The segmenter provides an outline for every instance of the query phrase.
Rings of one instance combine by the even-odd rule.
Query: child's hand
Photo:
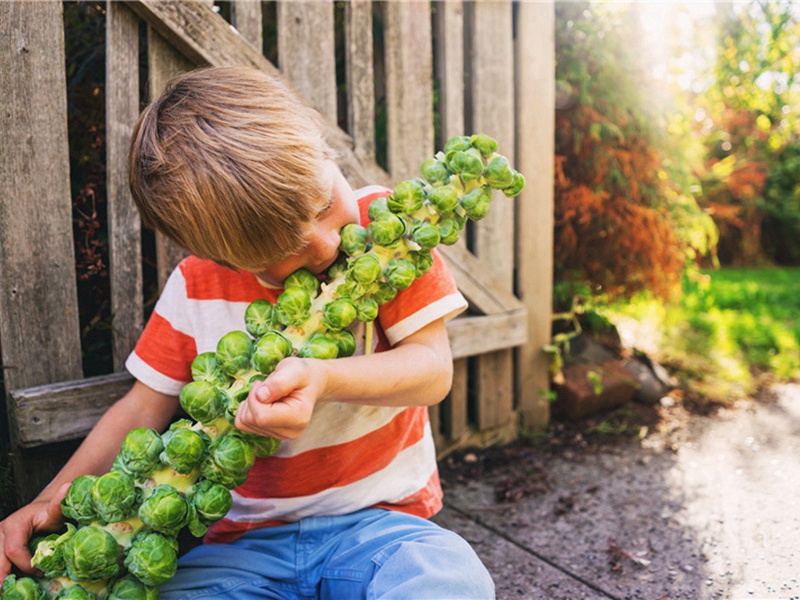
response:
[[[32,538],[35,533],[57,531],[63,523],[64,519],[60,509],[60,501],[66,494],[69,488],[69,484],[64,484],[52,499],[32,502],[13,513],[0,523],[0,581],[10,574],[13,564],[24,572],[30,574],[37,574],[36,570],[32,568],[30,562],[32,557],[27,547],[28,540]]]
[[[237,411],[235,426],[242,431],[273,437],[280,440],[298,438],[310,422],[313,409],[324,389],[327,378],[323,362],[319,360],[291,357],[281,361],[274,372],[263,382],[256,381],[252,386],[247,399],[241,403]]]

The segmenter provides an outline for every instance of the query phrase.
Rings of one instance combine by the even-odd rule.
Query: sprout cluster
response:
[[[367,324],[366,352],[371,350],[372,325],[380,307],[423,275],[433,263],[431,252],[438,244],[456,244],[467,221],[483,219],[489,211],[493,189],[511,198],[520,193],[526,181],[497,150],[496,140],[481,134],[453,137],[435,157],[421,164],[420,177],[399,183],[390,196],[373,201],[369,208],[370,225],[347,224],[341,231],[340,257],[327,271],[323,282],[303,268],[290,275],[275,303],[257,299],[246,308],[243,331],[230,331],[219,340],[215,351],[198,354],[191,365],[192,381],[182,388],[179,403],[190,418],[177,421],[163,434],[142,427],[128,433],[110,472],[100,476],[87,475],[75,478],[60,508],[69,522],[64,532],[32,540],[33,564],[45,574],[42,580],[11,575],[1,584],[0,595],[3,599],[157,599],[157,587],[170,579],[176,571],[178,552],[177,534],[186,527],[193,536],[202,536],[211,524],[224,517],[232,505],[230,490],[244,482],[256,458],[269,456],[279,448],[277,440],[241,432],[233,426],[237,410],[255,381],[265,379],[283,359],[292,356],[326,359],[351,356],[356,350],[356,339],[348,327],[357,320]]]

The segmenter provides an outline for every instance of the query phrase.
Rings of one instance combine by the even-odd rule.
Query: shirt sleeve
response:
[[[392,301],[382,306],[379,315],[380,324],[389,342],[393,345],[438,319],[449,320],[464,311],[468,305],[466,300],[458,290],[454,278],[438,252],[433,250],[434,261],[431,268],[408,288],[399,292]]]
[[[129,356],[125,364],[127,370],[138,380],[155,390],[170,395],[177,395],[185,384],[191,380],[191,364],[197,353],[197,345],[186,316],[187,295],[185,278],[179,265],[170,276],[147,324],[133,351]]]

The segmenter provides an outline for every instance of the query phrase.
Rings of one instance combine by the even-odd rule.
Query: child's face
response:
[[[273,286],[280,286],[285,278],[299,268],[305,268],[315,274],[323,273],[337,258],[339,251],[340,238],[339,233],[340,229],[350,223],[358,223],[359,217],[358,205],[353,195],[352,189],[333,161],[325,161],[321,176],[325,192],[319,200],[319,212],[316,218],[308,225],[309,235],[305,244],[294,253],[272,267],[253,273],[262,281]]]

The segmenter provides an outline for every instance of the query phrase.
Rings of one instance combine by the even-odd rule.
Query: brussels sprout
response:
[[[200,462],[200,474],[202,479],[218,483],[229,489],[232,489],[241,485],[247,480],[248,471],[238,471],[232,472],[226,471],[216,464],[211,456],[207,456]]]
[[[377,257],[371,254],[366,254],[352,260],[348,272],[348,278],[357,283],[362,284],[368,284],[374,282],[381,276],[382,272],[381,264]]]
[[[496,189],[503,189],[511,186],[514,180],[514,176],[507,158],[503,156],[497,156],[491,160],[483,171],[483,176],[487,184]]]
[[[410,254],[416,268],[418,278],[425,274],[431,267],[434,259],[430,252],[415,252]]]
[[[155,532],[145,531],[135,535],[126,552],[124,563],[130,573],[147,586],[157,586],[167,582],[173,577],[177,569],[177,559],[178,545],[176,540]]]
[[[387,204],[387,197],[381,197],[372,201],[369,206],[368,210],[368,214],[370,221],[376,220],[381,213],[389,212]]]
[[[364,322],[369,322],[377,318],[379,309],[379,303],[373,298],[363,297],[356,301],[355,306],[358,320]],[[342,354],[340,351],[340,357]]]
[[[31,565],[41,570],[46,578],[52,578],[66,575],[66,565],[63,550],[65,544],[74,534],[76,530],[74,525],[67,523],[67,531],[61,534],[50,534],[36,544],[31,561]]]
[[[447,141],[444,147],[444,153],[449,154],[456,151],[465,151],[471,148],[470,138],[465,136],[454,136]]]
[[[271,330],[274,326],[273,304],[267,300],[263,299],[257,299],[249,304],[245,312],[244,319],[247,332],[253,337],[258,338]],[[215,383],[213,380],[209,382]]]
[[[351,279],[349,279],[337,286],[336,291],[336,295],[340,297],[347,298],[354,301],[363,296],[367,291],[371,284],[361,284]]]
[[[3,581],[2,586],[0,586],[0,597],[6,600],[46,600],[47,596],[45,592],[37,582],[33,578],[27,577],[18,577],[13,574],[9,574]]]
[[[330,281],[334,279],[340,275],[346,273],[347,267],[347,255],[343,253],[340,253],[335,262],[327,269],[326,274],[328,281]]]
[[[366,228],[358,224],[351,223],[344,226],[340,231],[340,249],[350,256],[358,256],[364,253],[367,249],[367,232]]]
[[[441,243],[448,246],[456,243],[460,237],[460,228],[458,222],[453,218],[449,217],[441,220],[437,223],[438,230],[440,235]]]
[[[156,487],[154,491],[144,500],[139,508],[138,515],[144,524],[154,530],[167,535],[176,536],[182,527],[189,522],[189,505],[187,501],[172,485],[163,484]]]
[[[60,589],[54,597],[57,600],[97,600],[97,595],[76,584]]]
[[[479,178],[483,170],[483,164],[479,152],[473,153],[469,151],[458,151],[449,156],[448,163],[448,167],[455,173],[459,174],[464,181],[468,181]]]
[[[282,324],[287,326],[292,325],[297,326],[301,325],[308,319],[311,305],[311,298],[307,290],[300,287],[292,287],[284,290],[277,299],[276,309],[278,321]]]
[[[483,186],[475,189],[461,197],[460,201],[461,205],[471,220],[479,220],[487,214],[491,200],[491,189],[487,186]]]
[[[128,433],[124,439],[115,465],[124,472],[136,478],[143,479],[159,466],[159,456],[163,449],[163,442],[157,430],[149,428],[135,428]]]
[[[64,554],[68,576],[74,581],[94,581],[114,577],[119,571],[120,547],[115,539],[109,532],[94,526],[86,526],[77,530],[74,535],[69,538],[64,546]]]
[[[397,290],[386,282],[378,282],[376,289],[371,293],[371,298],[376,301],[378,305],[382,305],[394,299],[397,293]]]
[[[316,295],[320,287],[320,283],[316,276],[306,269],[302,268],[290,274],[283,282],[284,289],[296,288],[300,288],[306,291],[309,296],[312,297]]]
[[[262,458],[270,456],[276,452],[279,448],[280,444],[279,440],[271,437],[254,434],[244,434],[247,441],[250,443],[254,450],[256,457]]]
[[[429,159],[422,163],[420,170],[423,179],[433,186],[437,187],[448,183],[449,179],[450,173],[446,165],[443,161],[436,159]]]
[[[232,497],[230,491],[224,486],[208,480],[203,480],[193,485],[187,493],[187,499],[192,503],[198,516],[204,523],[209,524],[217,521],[223,518],[228,512],[232,505]]]
[[[191,372],[193,381],[206,381],[211,384],[220,387],[224,387],[230,384],[232,380],[230,376],[221,369],[217,362],[216,355],[214,352],[206,352],[197,355],[191,365]]]
[[[390,285],[398,290],[402,290],[408,288],[414,281],[416,277],[416,270],[414,265],[411,261],[403,259],[392,259],[385,270],[386,280]]]
[[[246,473],[253,466],[255,459],[255,450],[239,430],[234,430],[216,439],[209,449],[209,456],[215,464],[224,471],[232,473]]]
[[[236,416],[239,406],[248,396],[253,384],[249,383],[238,389],[230,395],[230,399],[225,410],[225,418],[231,425],[235,425]],[[266,379],[266,375],[256,375],[251,378],[251,381],[260,376],[262,381]]]
[[[419,245],[422,250],[430,250],[437,246],[440,242],[440,235],[438,227],[427,221],[423,221],[417,225],[412,229],[411,237],[413,241]]]
[[[338,348],[337,358],[348,357],[354,355],[356,348],[356,342],[353,333],[345,329],[340,331],[330,332],[326,335],[334,340]]]
[[[156,588],[148,587],[132,575],[128,574],[114,582],[109,590],[105,600],[158,600],[158,592]]]
[[[322,320],[325,327],[333,331],[337,331],[345,328],[351,324],[356,318],[357,314],[356,308],[349,300],[339,298],[328,303],[324,306]]]
[[[512,197],[516,196],[521,192],[525,185],[525,179],[523,175],[517,171],[513,171],[513,180],[511,185],[507,187],[502,190],[503,194],[508,197]]]
[[[261,337],[256,344],[252,359],[254,367],[259,371],[265,374],[271,373],[280,361],[289,356],[293,353],[293,347],[291,342],[278,332],[272,331]]]
[[[226,393],[205,381],[194,381],[184,386],[179,393],[180,404],[188,415],[205,426],[211,426],[219,417],[223,416],[228,400]]]
[[[454,188],[450,186],[442,186],[432,191],[428,196],[428,200],[442,215],[446,215],[452,212],[458,204],[458,195]]]
[[[134,514],[136,504],[140,497],[133,478],[129,475],[121,471],[110,471],[97,478],[91,490],[92,501],[101,519],[107,523],[113,523],[121,521]]]
[[[160,461],[178,473],[187,474],[199,463],[206,450],[208,437],[194,430],[183,427],[168,430],[163,436],[164,448],[160,455]]]
[[[487,160],[493,153],[497,151],[498,145],[497,141],[488,135],[482,134],[477,134],[470,137],[470,145],[478,150]]]
[[[99,517],[92,501],[91,492],[94,484],[98,477],[93,475],[82,475],[73,480],[64,499],[62,499],[60,505],[63,515],[67,518],[75,521],[82,525],[86,525],[94,521]]]
[[[338,357],[338,346],[336,342],[328,336],[321,334],[315,334],[312,338],[303,345],[298,353],[299,358],[333,359]]]
[[[399,240],[406,231],[406,224],[404,220],[394,213],[386,212],[378,215],[376,219],[371,222],[367,228],[369,237],[377,244],[381,246],[389,247]]]
[[[248,368],[252,354],[253,342],[249,335],[243,331],[231,331],[223,336],[218,342],[216,350],[216,359],[218,364],[222,370],[230,375],[234,376]]]
[[[393,194],[387,198],[387,207],[394,213],[412,214],[421,208],[425,198],[423,185],[414,179],[400,182],[396,185]]]

